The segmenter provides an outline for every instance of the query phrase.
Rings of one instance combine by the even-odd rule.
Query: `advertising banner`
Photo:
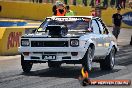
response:
[[[123,20],[122,21],[126,24],[130,26],[132,26],[132,12],[129,12],[125,13],[121,16],[123,16]]]

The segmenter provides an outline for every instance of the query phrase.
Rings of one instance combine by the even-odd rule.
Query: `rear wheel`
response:
[[[101,70],[112,70],[114,68],[115,62],[115,48],[113,47],[110,52],[109,55],[107,55],[105,59],[100,62],[100,66]]]
[[[24,57],[25,56],[21,55],[21,64],[23,71],[27,73],[30,72],[31,69],[33,64],[28,61],[26,61],[25,62]]]
[[[92,69],[92,62],[94,55],[94,49],[90,47],[89,47],[83,59],[83,64],[82,64],[84,68],[85,71],[91,71]]]
[[[61,65],[61,63],[57,62],[48,62],[48,67],[51,68],[59,68]]]

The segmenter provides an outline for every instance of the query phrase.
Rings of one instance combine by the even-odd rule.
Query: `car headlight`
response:
[[[75,47],[79,46],[79,40],[77,39],[71,39],[70,42],[70,46]]]
[[[21,39],[21,46],[29,46],[30,44],[29,39]]]

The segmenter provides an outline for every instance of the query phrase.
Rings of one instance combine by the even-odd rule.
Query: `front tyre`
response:
[[[82,64],[85,70],[86,71],[90,72],[92,69],[92,62],[94,55],[94,49],[93,49],[90,47],[89,47],[83,59],[83,64]]]
[[[24,61],[24,57],[21,53],[21,65],[24,72],[26,73],[30,72],[31,69],[33,64],[28,61]]]
[[[113,70],[115,63],[115,51],[116,51],[114,47],[113,46],[109,54],[110,55],[107,55],[105,59],[100,62],[100,66],[101,70]]]

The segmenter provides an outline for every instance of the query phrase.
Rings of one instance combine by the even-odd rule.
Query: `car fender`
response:
[[[113,46],[116,48],[116,51],[119,51],[119,49],[117,45],[118,44],[113,41],[111,41],[108,51],[107,55],[109,55],[110,52]]]
[[[86,42],[85,46],[86,52],[89,47],[91,43],[92,44],[93,44],[95,48],[95,43],[92,39],[88,39]]]

